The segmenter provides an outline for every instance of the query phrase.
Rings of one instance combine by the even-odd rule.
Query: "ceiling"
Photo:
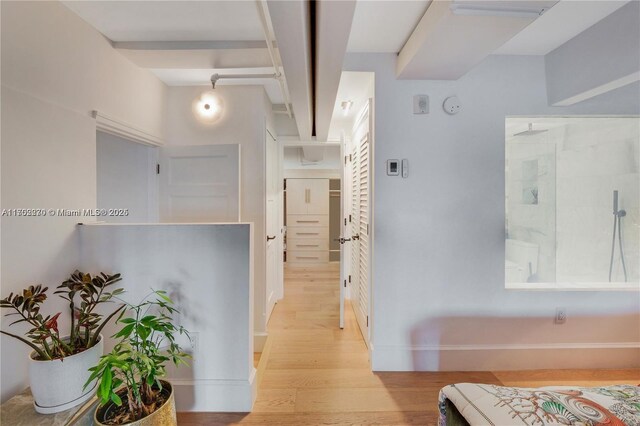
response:
[[[562,0],[516,35],[505,44],[494,52],[494,54],[513,55],[545,55],[612,13],[629,2],[612,0],[608,1],[584,1],[576,0],[572,1]]]
[[[63,3],[114,43],[114,48],[140,67],[148,69],[169,86],[209,86],[211,74],[273,74],[274,70],[268,52],[257,4],[253,1],[66,1]],[[263,85],[272,104],[284,104],[285,98],[276,79],[269,78],[250,79],[220,79],[218,85]]]
[[[457,58],[466,55],[466,65],[452,74],[463,74],[485,56],[491,54],[516,55],[544,55],[558,47],[627,3],[619,0],[586,1],[578,0],[532,0],[361,0],[346,0],[343,8],[324,2],[324,9],[316,11],[315,34],[310,34],[310,4],[306,0],[288,1],[208,1],[67,1],[63,3],[114,43],[114,48],[139,66],[148,69],[170,86],[199,85],[208,86],[211,73],[268,74],[274,72],[264,37],[259,6],[266,4],[265,19],[277,42],[275,53],[285,77],[285,96],[274,79],[252,79],[220,80],[219,84],[252,84],[264,86],[272,104],[282,104],[288,96],[298,122],[299,133],[309,140],[314,120],[318,134],[319,112],[323,112],[320,128],[329,128],[329,139],[336,137],[336,130],[353,119],[343,114],[340,103],[348,98],[355,102],[351,113],[360,109],[368,79],[353,73],[345,73],[340,80],[344,47],[347,52],[372,52],[395,53],[408,58],[407,63],[415,62],[414,72],[404,71],[406,78],[428,78],[419,65],[425,61],[443,62],[447,52]],[[471,17],[452,16],[445,6],[460,4],[472,7],[508,7],[516,9],[544,4],[549,9],[521,25],[502,31],[494,25],[481,25]],[[453,53],[450,31],[452,22],[473,30],[463,37],[456,31],[462,50]],[[315,39],[315,68],[311,70],[311,39]],[[324,96],[319,104],[311,85]],[[444,48],[441,56],[432,53]],[[341,9],[354,7],[348,14]],[[491,42],[480,43],[483,37]]]
[[[347,48],[347,52],[399,52],[430,4],[431,0],[386,0],[381,1],[357,1]]]
[[[630,0],[603,0],[599,1],[587,0],[560,0],[542,15],[504,44],[492,53],[496,54],[517,55],[543,55],[558,47],[626,4]],[[402,48],[431,4],[431,0],[406,1],[402,0],[392,1],[360,0],[357,4],[347,50],[349,52],[389,52],[398,53]],[[543,3],[548,6],[548,1],[524,0],[495,2],[480,0],[466,1],[468,4],[488,4],[502,8],[508,3],[510,9]],[[461,0],[456,0],[457,3],[466,3]]]
[[[167,41],[171,40],[188,41],[213,40],[264,40],[263,34],[255,2],[251,1],[64,1],[63,3],[108,38],[113,41]]]

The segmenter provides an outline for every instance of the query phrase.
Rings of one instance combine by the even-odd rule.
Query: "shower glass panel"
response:
[[[591,286],[606,287],[607,283],[640,283],[640,121],[638,117],[519,117],[506,119],[505,200],[506,221],[505,236],[505,280],[507,284],[526,284],[529,288],[555,283],[587,288]]]

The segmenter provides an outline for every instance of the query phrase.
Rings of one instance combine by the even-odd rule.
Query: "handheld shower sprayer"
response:
[[[612,276],[616,237],[616,229],[618,238],[620,253],[621,262],[622,264],[625,282],[627,281],[627,274],[622,242],[621,238],[622,236],[621,227],[622,225],[621,218],[627,215],[625,209],[619,210],[619,195],[618,190],[613,190],[613,211],[614,219],[612,240],[612,244],[609,273],[609,282],[611,282]]]
[[[614,190],[613,193],[613,214],[618,217],[622,217],[626,216],[626,212],[624,209],[620,210],[618,208],[618,190]]]

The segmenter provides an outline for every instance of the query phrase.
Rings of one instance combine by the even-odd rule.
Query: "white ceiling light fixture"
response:
[[[349,100],[341,102],[341,106],[344,115],[348,115],[348,114],[351,109],[353,105],[353,101]]]
[[[193,106],[195,115],[205,122],[211,123],[216,121],[223,115],[223,101],[218,95],[210,91],[207,91],[194,101]]]
[[[453,3],[450,7],[451,12],[455,15],[460,16],[486,16],[499,17],[522,18],[535,19],[543,14],[550,7],[536,7],[532,4],[531,7],[508,7],[505,1],[503,6],[501,5],[489,5],[473,4],[473,2],[468,2],[464,3]]]
[[[215,73],[211,75],[210,80],[212,85],[212,89],[215,89],[217,82],[221,79],[275,79],[280,80],[281,76],[281,73],[263,74],[221,74]]]

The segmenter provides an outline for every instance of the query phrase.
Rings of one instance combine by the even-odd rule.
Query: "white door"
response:
[[[160,180],[160,222],[236,222],[240,220],[240,145],[225,145],[174,146],[161,148],[159,168]]]
[[[100,219],[108,222],[149,223],[158,222],[158,177],[156,173],[156,167],[158,160],[158,148],[131,141],[114,135],[98,131],[96,139],[97,169],[97,208],[102,209],[119,208],[128,210],[128,216],[108,216]]]
[[[307,213],[315,215],[329,215],[329,179],[304,179],[307,190]]]
[[[345,300],[347,297],[347,286],[349,278],[350,262],[350,257],[349,257],[351,245],[349,215],[350,192],[351,164],[348,153],[348,145],[344,143],[341,150],[343,161],[343,166],[341,170],[341,206],[340,229],[340,303],[339,324],[340,328],[344,328],[345,318]]]
[[[268,321],[280,293],[279,288],[279,270],[281,263],[282,249],[280,248],[282,241],[281,229],[279,225],[279,219],[280,215],[279,210],[280,197],[279,190],[279,159],[277,142],[268,130],[265,137],[266,145],[266,163],[265,167],[266,197],[266,290],[266,313]]]
[[[329,179],[308,179],[287,179],[287,215],[329,215]]]
[[[357,221],[354,221],[353,233],[352,237],[353,243],[353,247],[357,247],[357,261],[354,265],[358,277],[356,290],[357,296],[356,304],[354,307],[356,311],[356,317],[365,341],[368,345],[369,337],[369,292],[370,244],[369,236],[370,228],[370,203],[369,166],[370,168],[369,147],[369,133],[367,132],[358,142],[360,146],[358,150],[357,180],[356,185],[358,189],[357,193],[358,197],[356,208]]]
[[[369,105],[364,109],[360,116],[347,153],[345,169],[345,182],[349,187],[346,195],[344,214],[347,220],[343,222],[345,243],[344,245],[345,257],[349,257],[349,261],[342,264],[346,269],[340,273],[343,277],[343,287],[347,282],[351,299],[351,304],[358,324],[366,344],[369,345],[370,285],[371,243],[371,177],[371,121],[369,115],[371,100]]]
[[[308,187],[306,183],[306,179],[287,179],[287,196],[286,200],[287,206],[287,215],[298,215],[307,214],[307,203]]]

